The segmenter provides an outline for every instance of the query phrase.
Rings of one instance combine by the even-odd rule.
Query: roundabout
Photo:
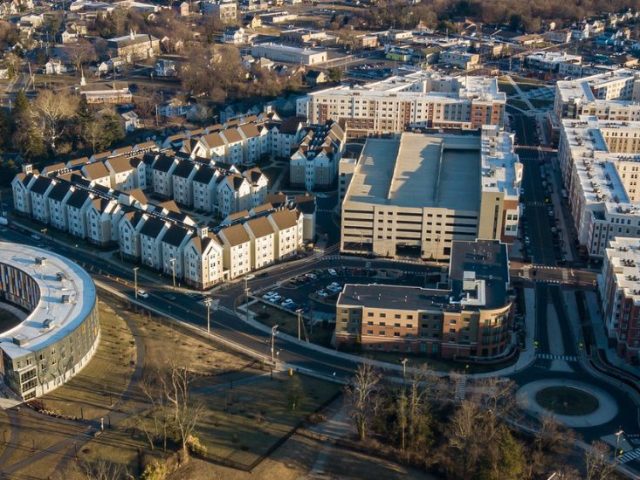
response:
[[[525,384],[517,392],[516,396],[519,406],[524,410],[537,416],[550,415],[563,424],[569,427],[584,428],[605,424],[615,418],[618,413],[618,406],[614,398],[605,391],[592,385],[578,381],[563,379],[546,379]]]

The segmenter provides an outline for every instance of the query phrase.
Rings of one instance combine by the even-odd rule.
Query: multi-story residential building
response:
[[[210,233],[206,227],[199,227],[196,235],[191,238],[184,249],[184,279],[187,284],[198,289],[207,289],[223,281],[223,248],[214,234]]]
[[[465,70],[471,70],[480,66],[480,55],[476,53],[472,53],[463,48],[452,48],[441,51],[439,59],[439,62],[445,65],[453,66]]]
[[[112,228],[113,227],[112,220],[116,212],[119,207],[116,201],[110,199],[99,197],[92,199],[86,211],[87,239],[90,243],[103,247],[110,245],[113,241]]]
[[[290,183],[295,186],[304,186],[308,192],[318,188],[328,188],[332,186],[336,178],[338,170],[338,164],[345,147],[346,136],[344,131],[337,122],[328,120],[325,124],[310,126],[295,152],[290,157]]]
[[[49,208],[48,195],[57,183],[53,178],[43,176],[39,176],[30,187],[30,192],[31,216],[38,221],[45,223],[49,223]]]
[[[497,78],[471,76],[449,77],[430,72],[417,72],[404,76],[395,76],[385,80],[364,85],[344,85],[311,93],[297,102],[297,114],[306,117],[310,123],[319,124],[331,119],[340,123],[350,137],[366,136],[376,134],[400,133],[410,127],[478,129],[487,124],[503,126],[506,94],[498,91]]]
[[[193,178],[192,184],[193,196],[193,205],[194,209],[207,212],[213,212],[217,203],[217,181],[222,171],[206,165],[202,165],[197,171]]]
[[[342,205],[341,252],[372,254],[387,257],[412,257],[426,259],[449,259],[452,243],[457,240],[492,239],[511,242],[517,237],[519,217],[519,188],[522,177],[522,165],[513,150],[513,135],[503,132],[496,126],[488,126],[482,129],[481,135],[426,134],[404,133],[398,138],[372,138],[368,139],[355,167]]]
[[[30,215],[31,213],[31,202],[30,189],[37,177],[37,176],[33,174],[30,165],[25,170],[25,172],[18,173],[14,178],[11,183],[14,202],[14,209],[20,213]]]
[[[299,211],[287,209],[283,209],[275,212],[268,216],[268,218],[275,232],[275,258],[279,260],[296,253],[303,242],[303,218]]]
[[[217,200],[218,212],[222,217],[226,217],[231,213],[246,210],[251,206],[252,200],[251,184],[241,174],[229,174],[222,178],[217,189]]]
[[[640,237],[640,187],[639,183],[640,167],[640,122],[604,120],[600,120],[594,116],[582,116],[579,120],[566,119],[562,121],[562,125],[558,155],[562,174],[579,242],[591,256],[602,257],[610,240],[617,237]]]
[[[147,187],[146,180],[146,164],[137,157],[123,155],[107,159],[104,163],[110,174],[110,186],[115,189],[123,191],[128,191],[140,188],[144,191]]]
[[[179,163],[179,161],[173,156],[166,154],[159,154],[151,166],[152,180],[152,189],[157,194],[167,198],[172,198],[173,192],[173,173]]]
[[[557,81],[556,88],[554,111],[559,119],[568,118],[577,119],[583,115],[594,115],[600,119],[634,121],[640,121],[640,71],[627,69],[619,69],[613,71],[569,81]]]
[[[86,190],[82,189],[76,189],[69,198],[66,203],[68,229],[69,233],[76,237],[83,239],[87,239],[87,226],[86,213],[94,196]]]
[[[256,167],[243,171],[242,175],[247,181],[249,183],[251,195],[251,199],[249,207],[254,207],[265,203],[268,187],[268,179],[259,168]]]
[[[170,275],[178,279],[184,277],[184,249],[195,231],[173,223],[169,228],[164,235],[161,242],[162,252],[162,270],[166,275]]]
[[[81,168],[82,175],[87,179],[97,184],[107,187],[111,187],[111,174],[109,170],[103,162],[97,161],[98,162],[89,163],[85,165]]]
[[[141,261],[143,265],[153,268],[157,270],[162,270],[164,265],[163,256],[162,241],[171,224],[163,219],[155,217],[148,217],[144,220],[144,224],[140,230]]]
[[[73,186],[66,182],[58,182],[49,193],[47,198],[49,205],[49,220],[52,226],[57,229],[63,231],[68,231],[66,203],[73,192]]]
[[[372,349],[403,352],[424,353],[444,358],[476,360],[501,357],[508,354],[514,343],[512,328],[513,311],[509,283],[509,269],[506,245],[495,240],[453,241],[449,272],[449,284],[447,289],[436,289],[391,285],[358,285],[346,284],[338,299],[336,307],[336,346],[357,346],[366,350]]]
[[[230,226],[224,227],[217,233],[223,246],[223,263],[225,274],[229,280],[242,276],[251,271],[252,263],[252,259],[251,238],[245,229],[242,224],[235,224]]]
[[[130,260],[137,261],[141,258],[141,250],[140,231],[145,223],[143,211],[137,210],[125,212],[118,226],[119,233],[118,235],[119,249],[122,257]]]
[[[0,331],[0,374],[4,383],[25,401],[41,396],[60,386],[82,370],[92,357],[98,347],[100,336],[96,289],[91,277],[80,267],[66,258],[51,252],[11,242],[1,242],[0,247],[0,294],[3,300],[27,312],[26,317],[16,326],[4,332]]]
[[[296,47],[272,43],[265,43],[252,46],[251,55],[256,58],[263,57],[273,61],[309,66],[327,62],[327,51],[323,50]]]
[[[275,261],[275,232],[268,219],[264,216],[251,219],[243,224],[250,238],[252,251],[251,266],[254,270],[259,269],[271,264]]]
[[[172,183],[173,199],[179,204],[188,207],[193,206],[193,180],[201,165],[188,161],[180,161],[172,173]]]
[[[605,320],[605,325],[608,336],[615,344],[618,355],[628,362],[636,365],[640,364],[640,244],[637,238],[617,238],[611,241],[605,252],[602,272],[598,278],[600,294]]]
[[[128,35],[112,38],[107,41],[107,46],[113,57],[118,57],[125,60],[126,62],[131,63],[137,60],[143,60],[154,57],[160,53],[160,40],[153,36],[148,34],[137,34],[132,31]]]

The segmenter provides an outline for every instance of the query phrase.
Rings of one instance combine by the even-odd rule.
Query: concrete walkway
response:
[[[547,331],[550,354],[554,356],[560,356],[565,355],[562,331],[560,327],[559,320],[556,310],[552,303],[547,304]],[[553,359],[551,362],[550,371],[573,372],[573,370],[565,360]]]
[[[516,399],[521,408],[539,416],[546,414],[550,414],[559,422],[569,427],[576,428],[586,428],[604,424],[615,418],[618,413],[618,407],[616,402],[611,395],[599,388],[589,384],[577,381],[565,379],[549,379],[536,381],[526,384],[519,389],[516,394]],[[548,387],[571,387],[585,392],[596,397],[599,403],[598,407],[593,413],[585,415],[562,415],[556,414],[542,407],[536,400],[536,394],[540,391]]]

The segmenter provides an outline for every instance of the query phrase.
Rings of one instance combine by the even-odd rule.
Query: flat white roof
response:
[[[96,301],[96,289],[93,281],[86,271],[71,260],[46,250],[16,243],[0,242],[0,263],[10,265],[25,272],[35,280],[40,290],[40,297],[35,308],[20,324],[5,332],[0,332],[0,348],[13,358],[19,357],[34,351],[38,351],[56,343],[70,334],[85,320],[92,310]],[[46,261],[41,265],[36,264],[36,257],[45,257]],[[61,303],[62,295],[69,295],[69,303]],[[44,322],[49,319],[53,320],[50,328],[45,327]],[[13,342],[14,336],[21,339],[20,347]],[[58,273],[62,273],[65,277],[62,281],[58,281]]]
[[[627,297],[632,298],[635,305],[640,304],[640,244],[637,238],[625,238],[619,237],[611,240],[609,248],[606,249],[606,255],[609,262],[615,270],[614,274],[618,288],[622,289]]]

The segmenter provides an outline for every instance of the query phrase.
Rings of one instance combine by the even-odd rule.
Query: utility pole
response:
[[[136,301],[138,298],[138,290],[137,273],[139,269],[139,267],[135,266],[137,267],[133,267],[134,281],[134,294]]]
[[[275,337],[277,332],[278,326],[279,325],[274,325],[271,330],[271,350],[270,348],[271,354],[271,359],[272,363],[275,363]]]
[[[208,297],[204,301],[204,305],[206,306],[207,310],[207,331],[210,336],[211,331],[210,330],[210,308],[212,303],[212,299]]]
[[[175,265],[176,259],[174,258],[172,258],[169,260],[171,265],[172,271],[173,288],[175,291],[176,287],[176,280]]]
[[[249,298],[250,290],[248,286],[248,280],[254,279],[254,275],[246,275],[244,278],[244,287],[246,302],[245,306],[246,312],[246,320],[248,323],[250,318],[249,305]]]
[[[619,430],[619,431],[615,433],[616,439],[616,450],[614,456],[615,463],[619,461],[619,457],[620,447],[619,449],[620,442],[620,438],[624,433],[622,429]]]
[[[408,357],[407,359],[406,357],[402,359],[400,363],[402,364],[403,368],[403,384],[407,383],[406,382],[406,365],[408,361]]]

